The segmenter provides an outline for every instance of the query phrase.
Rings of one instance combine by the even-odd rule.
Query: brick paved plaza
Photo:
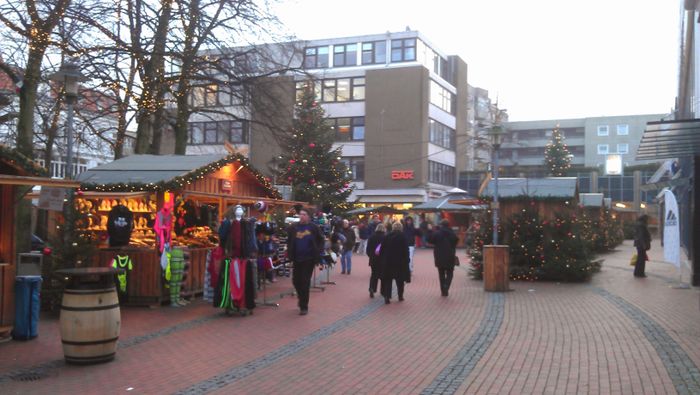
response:
[[[288,295],[278,300],[279,307],[258,307],[250,317],[228,316],[199,300],[183,308],[123,308],[121,337],[115,361],[93,366],[73,366],[63,363],[57,317],[42,316],[38,338],[27,342],[12,341],[0,344],[0,394],[112,394],[207,393],[232,394],[400,394],[466,393],[629,394],[700,394],[700,289],[673,289],[677,277],[675,267],[656,262],[664,253],[655,239],[645,279],[634,279],[628,261],[633,249],[629,240],[605,258],[602,271],[588,284],[512,283],[513,293],[484,293],[481,282],[469,280],[464,266],[457,269],[449,298],[441,298],[431,250],[416,251],[416,276],[406,290],[406,301],[384,305],[382,298],[370,299],[367,291],[369,272],[365,256],[354,256],[352,275],[331,274],[337,285],[327,285],[325,291],[312,292],[309,316],[299,316],[294,297]],[[291,281],[285,277],[266,290],[272,299],[291,289]]]

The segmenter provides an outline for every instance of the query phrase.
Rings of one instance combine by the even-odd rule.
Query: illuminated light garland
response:
[[[181,189],[186,185],[191,185],[192,182],[202,179],[207,175],[214,172],[231,163],[238,162],[241,167],[245,167],[247,171],[257,179],[272,199],[281,199],[282,197],[278,190],[271,184],[270,179],[264,176],[251,165],[247,158],[238,153],[234,153],[217,161],[194,170],[182,176],[175,177],[171,180],[154,183],[127,183],[105,184],[85,183],[81,184],[81,190],[90,190],[104,192],[125,192],[148,191],[161,191],[177,189]]]
[[[2,157],[5,162],[16,168],[27,171],[29,174],[37,176],[49,176],[50,174],[47,169],[43,168],[36,162],[15,149],[4,144],[0,144],[0,157]]]

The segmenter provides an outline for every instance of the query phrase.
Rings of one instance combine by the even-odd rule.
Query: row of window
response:
[[[453,186],[455,185],[456,179],[455,167],[432,161],[429,161],[428,176],[428,181],[439,184]]]
[[[373,64],[382,64],[386,63],[386,41],[375,41],[371,42],[363,42],[360,47],[361,53],[360,61],[362,65]],[[408,39],[397,39],[391,40],[391,62],[404,62],[416,60],[416,38],[410,38]],[[354,43],[338,44],[333,46],[333,67],[339,67],[356,66],[358,63],[358,46],[355,42]],[[305,50],[304,67],[308,69],[330,67],[329,61],[330,57],[330,46],[319,46],[317,47],[307,47]]]
[[[628,154],[629,152],[629,145],[626,143],[620,143],[618,144],[617,145],[617,152],[610,152],[608,144],[598,144],[597,147],[597,153],[603,155],[616,153],[619,154]]]
[[[343,118],[330,118],[326,120],[329,125],[335,134],[335,141],[359,141],[364,140],[365,130],[365,121],[364,117],[345,117]]]
[[[189,104],[194,107],[210,107],[247,105],[247,96],[241,87],[224,87],[213,84],[210,85],[204,86],[193,87],[189,99]]]
[[[629,133],[629,125],[627,124],[620,124],[616,125],[616,131],[617,135],[628,135]],[[609,125],[598,125],[597,128],[597,135],[600,136],[608,136],[610,132],[610,130]]]
[[[430,103],[438,107],[448,113],[453,114],[455,113],[455,103],[456,101],[454,97],[455,95],[448,90],[443,87],[433,80],[431,80],[430,85]]]
[[[238,120],[236,121],[219,121],[197,122],[190,122],[188,125],[188,144],[193,145],[216,144],[222,144],[226,141],[236,144],[248,143],[248,130],[249,126],[248,121]]]
[[[432,119],[430,119],[429,124],[429,140],[430,142],[439,146],[453,150],[457,149],[456,148],[455,130],[443,124]]]
[[[335,102],[356,101],[365,99],[365,78],[360,77],[354,78],[345,78],[317,80],[313,82],[313,88],[316,100],[322,102]],[[301,100],[304,92],[308,87],[309,82],[305,81],[296,83],[296,95],[297,101]]]

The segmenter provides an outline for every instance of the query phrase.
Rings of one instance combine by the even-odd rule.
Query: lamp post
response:
[[[63,85],[64,92],[66,103],[66,123],[65,127],[66,139],[66,157],[64,179],[74,179],[73,164],[73,127],[74,105],[77,100],[78,94],[78,83],[88,79],[80,73],[78,64],[73,60],[67,60],[62,63],[60,69],[50,77],[51,80]],[[70,249],[77,245],[74,241],[74,197],[74,190],[69,187],[64,213],[65,224],[64,235],[64,241],[66,246]]]
[[[77,100],[78,94],[78,83],[87,79],[86,77],[81,74],[78,64],[74,60],[69,60],[62,63],[60,69],[51,76],[51,80],[63,85],[66,102],[66,166],[64,178],[70,179],[74,178],[73,169],[73,127],[74,105]]]
[[[492,140],[493,156],[493,169],[492,169],[494,181],[494,187],[493,216],[493,245],[498,245],[498,234],[499,212],[499,151],[505,131],[501,122],[501,118],[504,114],[505,110],[498,110],[494,124],[489,130],[489,134]]]
[[[499,177],[498,173],[499,167],[499,150],[504,135],[506,131],[502,124],[503,119],[506,115],[504,110],[497,110],[494,121],[488,131],[492,141],[493,155],[492,168],[494,183],[494,198],[492,206],[493,214],[493,238],[492,244],[483,246],[483,268],[484,288],[486,291],[499,292],[504,292],[510,290],[509,285],[509,246],[505,245],[499,245],[498,236],[499,212]]]

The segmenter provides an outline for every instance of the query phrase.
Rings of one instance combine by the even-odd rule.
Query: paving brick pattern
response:
[[[505,298],[503,294],[489,294],[489,302],[479,328],[469,341],[464,345],[450,362],[428,387],[420,393],[424,395],[435,394],[454,394],[465,379],[471,372],[494,340],[500,328],[503,318],[504,306]]]
[[[628,240],[615,251],[603,255],[604,267],[590,284],[510,283],[515,292],[496,294],[483,292],[483,282],[469,280],[464,269],[456,271],[449,298],[441,298],[431,250],[416,251],[416,275],[406,290],[406,300],[385,305],[378,299],[369,299],[367,289],[369,272],[365,256],[354,256],[352,276],[340,275],[337,267],[331,278],[338,284],[327,286],[325,292],[312,291],[309,316],[299,317],[295,297],[286,296],[278,300],[279,308],[259,307],[251,317],[228,317],[201,300],[181,309],[122,308],[122,333],[116,360],[105,365],[69,366],[63,362],[57,316],[42,316],[37,340],[0,343],[0,394],[124,394],[199,393],[228,394],[418,394],[423,393],[516,394],[669,394],[698,392],[696,372],[700,362],[700,289],[672,289],[678,274],[672,266],[657,263],[664,252],[655,240],[652,246],[646,279],[633,279],[628,262],[634,248]],[[284,278],[268,287],[270,298],[291,291],[290,279]]]
[[[299,352],[322,339],[332,335],[337,332],[361,320],[373,312],[384,303],[377,300],[361,309],[345,317],[302,338],[273,351],[261,357],[206,380],[195,384],[181,391],[176,394],[204,394],[231,384],[260,370],[266,368],[282,359]]]
[[[655,349],[664,364],[675,387],[679,394],[700,394],[700,371],[694,363],[676,341],[671,338],[664,329],[640,309],[629,303],[622,298],[612,294],[604,289],[596,288],[595,292],[616,306],[621,310],[630,318],[637,323],[646,338]]]

